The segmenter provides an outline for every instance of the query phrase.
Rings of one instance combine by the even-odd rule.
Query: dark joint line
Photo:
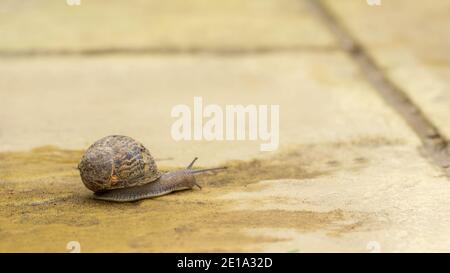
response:
[[[44,49],[22,50],[0,50],[0,57],[38,57],[61,56],[95,56],[119,54],[138,55],[150,55],[154,54],[161,55],[206,55],[231,56],[268,54],[290,52],[326,52],[339,50],[340,49],[333,46],[298,45],[300,46],[284,47],[260,47],[244,49],[246,48],[209,48],[193,47],[189,48],[175,47],[154,47],[132,48],[123,47],[111,48],[77,49]]]
[[[387,77],[369,54],[364,48],[350,33],[328,8],[318,0],[310,0],[308,3],[312,9],[325,24],[335,36],[341,46],[359,66],[367,80],[384,100],[400,115],[421,140],[423,144],[423,150],[427,156],[433,159],[434,163],[443,168],[444,172],[450,177],[450,152],[448,142],[433,123],[429,120],[417,105],[396,85]]]

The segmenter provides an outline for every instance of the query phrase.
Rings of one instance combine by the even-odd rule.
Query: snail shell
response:
[[[90,146],[82,157],[78,167],[82,181],[87,188],[97,193],[109,190],[134,187],[144,185],[156,181],[161,177],[162,173],[159,172],[154,160],[149,151],[139,142],[127,136],[116,135],[112,135],[100,139]]]

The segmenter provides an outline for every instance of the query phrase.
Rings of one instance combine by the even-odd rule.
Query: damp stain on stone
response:
[[[116,203],[100,202],[92,199],[92,193],[82,185],[76,167],[83,152],[60,149],[50,146],[42,147],[26,152],[16,152],[0,153],[0,223],[2,234],[14,233],[0,242],[0,251],[65,251],[64,245],[75,238],[83,243],[83,251],[258,251],[258,243],[279,241],[284,239],[260,236],[250,236],[242,231],[253,228],[292,228],[302,232],[339,229],[333,233],[335,237],[346,232],[353,232],[363,227],[368,216],[361,215],[338,209],[327,212],[306,211],[300,207],[296,211],[274,210],[230,210],[230,201],[221,199],[225,193],[246,191],[247,186],[254,185],[263,180],[278,179],[295,179],[300,181],[328,176],[343,170],[363,169],[371,160],[357,149],[352,149],[352,144],[338,143],[318,143],[287,148],[271,156],[247,161],[230,161],[223,164],[229,167],[227,171],[198,177],[198,182],[204,186],[202,190],[190,190],[132,203]],[[368,145],[395,145],[396,141],[365,139],[352,142],[362,146],[365,140]],[[162,172],[173,169],[160,164]],[[338,224],[343,222],[350,222],[353,224]]]

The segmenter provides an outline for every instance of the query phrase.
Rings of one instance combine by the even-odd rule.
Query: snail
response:
[[[83,184],[90,190],[94,192],[94,199],[119,202],[126,202],[161,196],[175,191],[191,189],[195,186],[202,188],[196,181],[195,174],[224,169],[227,167],[223,167],[204,169],[192,169],[197,157],[184,169],[163,173],[159,171],[151,154],[142,144],[130,137],[118,135],[112,135],[103,138],[97,141],[89,147],[82,157],[78,166]]]

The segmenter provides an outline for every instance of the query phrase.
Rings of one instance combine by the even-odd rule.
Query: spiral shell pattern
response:
[[[157,180],[161,175],[150,152],[140,143],[130,137],[118,135],[112,135],[100,139],[90,146],[82,157],[78,167],[82,181],[87,188],[95,192],[100,192],[113,189],[125,188],[143,185]]]

